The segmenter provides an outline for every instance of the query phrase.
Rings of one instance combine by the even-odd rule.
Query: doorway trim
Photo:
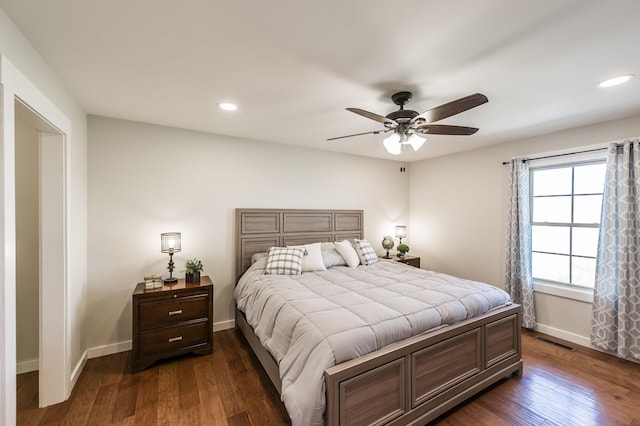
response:
[[[40,407],[66,400],[70,396],[71,384],[71,368],[68,311],[68,258],[67,254],[68,222],[68,141],[71,135],[71,121],[4,56],[0,54],[0,164],[2,172],[0,176],[0,285],[0,359],[0,423],[15,424],[16,420],[16,236],[15,209],[15,106],[17,101],[25,105],[59,132],[56,136],[40,133],[40,147],[46,144],[44,161],[50,169],[46,174],[55,177],[54,188],[57,195],[47,202],[47,195],[40,194],[41,206],[41,224],[49,229],[41,234],[41,253],[58,264],[51,269],[41,260],[41,274],[47,274],[47,278],[40,280],[41,289],[40,342]],[[58,227],[59,234],[52,233],[53,227]],[[48,213],[49,209],[55,210],[53,216]],[[48,360],[43,363],[44,353]],[[51,329],[56,333],[50,337]]]

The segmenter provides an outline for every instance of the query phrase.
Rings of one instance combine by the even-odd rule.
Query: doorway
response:
[[[16,349],[18,353],[26,349],[32,356],[35,346],[36,360],[18,360],[17,368],[33,370],[37,365],[39,406],[44,407],[64,400],[68,395],[69,374],[65,357],[66,327],[65,315],[66,273],[65,149],[64,134],[23,101],[16,97],[14,102],[16,135],[16,280]],[[24,179],[17,180],[19,176],[31,176],[36,175],[37,195],[26,196],[17,192]],[[23,219],[37,227],[36,236],[21,231]],[[19,125],[28,134],[35,135],[36,141],[17,140],[24,135],[18,131]],[[36,151],[32,148],[23,156],[19,143],[36,144]],[[34,336],[19,336],[20,331],[33,332],[35,327],[38,334]],[[34,190],[34,182],[28,182],[27,190]],[[37,208],[35,218],[33,213],[24,211]],[[20,248],[25,245],[29,249],[22,253]],[[21,285],[29,287],[22,292]],[[34,339],[38,344],[26,342]],[[30,216],[20,218],[18,214]]]
[[[39,406],[45,406],[64,401],[69,397],[72,382],[68,322],[68,236],[67,213],[68,139],[71,132],[71,121],[27,77],[4,56],[0,54],[0,205],[0,290],[0,424],[15,424],[16,420],[16,240],[15,123],[16,111],[38,131],[39,162],[32,166],[39,169],[39,262],[38,286],[39,334],[38,338]]]
[[[16,374],[39,371],[39,331],[40,325],[39,302],[40,253],[39,194],[39,131],[32,123],[34,116],[24,108],[20,108],[19,103],[15,101],[15,142],[16,234]]]

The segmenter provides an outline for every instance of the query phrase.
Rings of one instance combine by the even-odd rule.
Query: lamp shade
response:
[[[161,253],[173,253],[181,251],[181,234],[177,232],[172,232],[168,233],[161,233]]]
[[[396,226],[395,229],[395,233],[396,237],[400,238],[404,238],[407,236],[406,231],[406,226]]]
[[[424,144],[426,139],[417,135],[418,134],[412,134],[409,138],[407,142],[409,144],[413,147],[414,151],[417,151]]]
[[[398,155],[401,153],[400,136],[398,133],[394,133],[384,139],[383,144],[385,148],[390,154],[394,155]]]

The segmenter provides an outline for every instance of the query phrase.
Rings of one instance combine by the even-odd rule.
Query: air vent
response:
[[[561,343],[550,340],[540,336],[537,336],[533,339],[537,340],[550,344],[554,345],[563,349],[570,351],[575,351],[575,348],[572,347]]]

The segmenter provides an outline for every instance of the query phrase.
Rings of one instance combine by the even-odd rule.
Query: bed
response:
[[[486,313],[388,344],[373,351],[334,365],[328,365],[324,371],[324,423],[330,425],[365,424],[423,424],[437,417],[458,404],[505,377],[522,372],[520,341],[521,307],[508,303],[491,309]],[[363,239],[363,212],[358,210],[236,209],[236,269],[238,281],[252,263],[252,255],[268,251],[272,247],[292,246],[311,243]],[[278,365],[271,353],[264,348],[243,311],[236,307],[236,327],[241,331],[276,388],[282,394],[283,386]],[[388,261],[378,267],[385,271],[405,273],[392,268],[409,267]],[[417,269],[406,273],[410,276],[428,273]]]

